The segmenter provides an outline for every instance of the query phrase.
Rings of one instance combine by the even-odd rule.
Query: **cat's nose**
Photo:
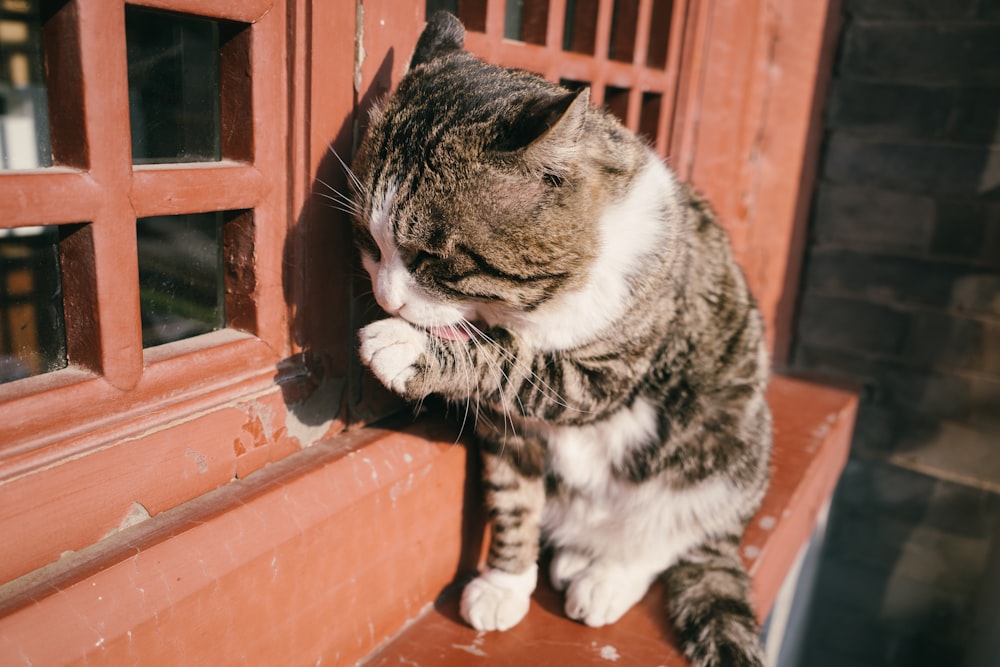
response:
[[[398,316],[406,304],[400,298],[394,298],[383,290],[375,289],[375,295],[376,301],[383,310],[390,316]]]

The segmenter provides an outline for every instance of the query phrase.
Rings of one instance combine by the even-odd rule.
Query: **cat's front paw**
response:
[[[418,372],[418,364],[425,353],[427,345],[426,334],[400,318],[390,318],[370,323],[359,332],[360,346],[360,356],[363,362],[386,387],[407,398],[418,398],[411,386],[411,382]]]
[[[552,559],[549,571],[551,584],[558,591],[564,591],[573,581],[591,562],[591,558],[571,549],[563,548],[556,551]]]
[[[624,568],[595,563],[578,575],[571,583],[566,595],[565,612],[571,618],[581,621],[592,628],[614,623],[642,598],[651,583],[651,578],[631,572]]]
[[[460,607],[461,616],[474,628],[481,631],[504,631],[519,623],[527,613],[530,605],[530,596],[537,582],[537,566],[532,566],[528,571],[518,574],[513,574],[493,569],[489,569],[468,584],[463,591]]]

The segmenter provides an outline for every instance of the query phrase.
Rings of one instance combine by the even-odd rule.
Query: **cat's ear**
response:
[[[444,55],[464,48],[465,29],[459,20],[453,15],[443,10],[438,10],[428,20],[427,25],[419,38],[410,62],[410,70]]]
[[[557,176],[564,166],[573,161],[578,147],[578,143],[584,132],[589,98],[589,87],[542,100],[531,107],[521,119],[514,133],[516,148],[523,148],[525,158],[530,165]]]

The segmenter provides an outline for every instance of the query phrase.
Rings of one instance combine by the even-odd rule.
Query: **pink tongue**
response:
[[[431,334],[439,338],[459,342],[469,341],[472,337],[462,329],[454,326],[442,326],[440,327],[430,327],[426,330]]]

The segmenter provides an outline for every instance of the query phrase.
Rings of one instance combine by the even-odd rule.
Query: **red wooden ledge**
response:
[[[371,429],[347,434],[279,461],[248,477],[109,537],[97,545],[0,588],[0,665],[256,664],[355,664],[396,634],[400,635],[371,660],[374,665],[437,664],[452,657],[459,664],[545,664],[546,651],[558,651],[558,664],[603,664],[617,655],[622,662],[655,654],[653,665],[669,664],[670,642],[656,590],[614,627],[592,630],[563,618],[560,599],[544,589],[537,593],[528,619],[509,633],[481,635],[457,621],[453,600],[435,609],[431,603],[480,553],[482,533],[468,528],[469,517],[482,516],[478,497],[466,487],[470,473],[465,447],[455,444],[450,430],[426,421],[402,430]],[[771,492],[744,542],[758,609],[764,613],[830,493],[845,460],[856,402],[850,393],[777,377],[770,392],[776,422],[775,471]]]

